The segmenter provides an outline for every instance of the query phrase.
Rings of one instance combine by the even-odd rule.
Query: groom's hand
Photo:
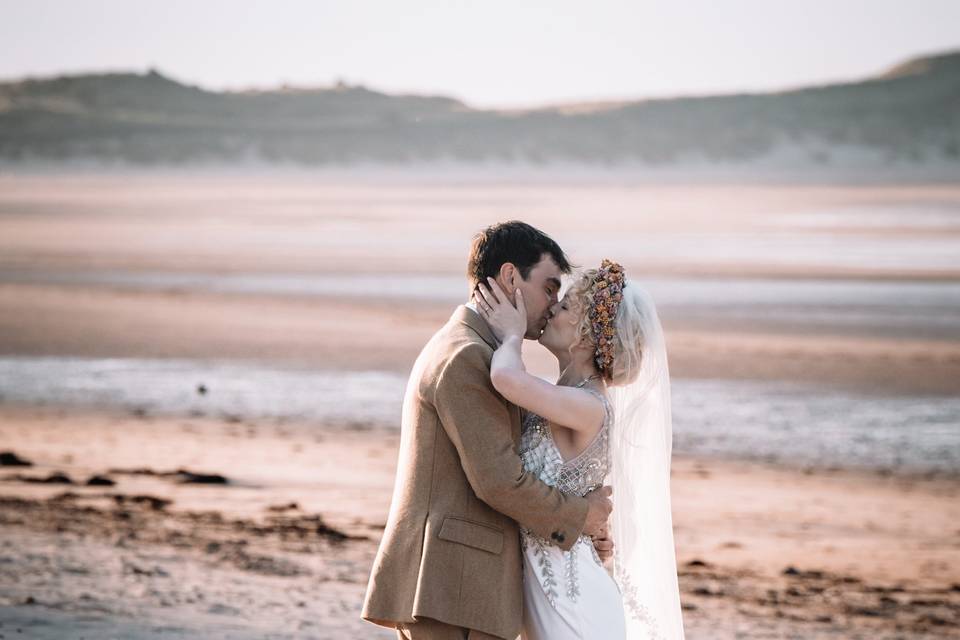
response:
[[[594,537],[593,542],[596,551],[601,560],[605,562],[613,557],[614,542],[610,535],[609,531],[605,526],[598,537]]]
[[[587,494],[588,504],[588,511],[583,530],[583,533],[596,537],[600,536],[606,530],[607,522],[613,506],[610,496],[612,495],[612,488],[608,486],[603,486]]]

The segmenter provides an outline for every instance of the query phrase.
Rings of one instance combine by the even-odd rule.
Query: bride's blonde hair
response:
[[[621,299],[612,323],[614,334],[610,340],[612,344],[612,362],[609,367],[599,368],[602,376],[610,385],[619,386],[629,384],[637,378],[641,369],[644,338],[642,331],[642,302],[638,287],[629,287],[629,280],[624,280]],[[578,305],[579,319],[576,326],[576,330],[579,340],[571,349],[578,344],[586,345],[596,350],[597,341],[594,331],[594,324],[590,314],[591,305],[595,304],[595,287],[599,269],[590,269],[584,271],[578,279],[571,285],[570,295],[574,303]]]

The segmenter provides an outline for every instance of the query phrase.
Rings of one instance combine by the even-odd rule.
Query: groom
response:
[[[569,550],[581,534],[601,535],[612,507],[607,487],[583,497],[563,494],[524,471],[519,457],[520,409],[502,398],[491,385],[489,367],[498,340],[470,303],[460,307],[423,349],[412,370],[404,399],[398,468],[391,509],[369,582],[361,617],[371,622],[398,629],[398,637],[413,640],[458,638],[514,640],[522,627],[522,564],[517,523]],[[551,238],[528,224],[514,221],[490,226],[474,239],[467,269],[473,287],[493,276],[505,291],[522,290],[527,310],[527,339],[537,339],[549,319],[551,307],[557,302],[561,275],[571,269],[565,254]]]

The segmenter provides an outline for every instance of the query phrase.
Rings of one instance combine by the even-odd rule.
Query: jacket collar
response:
[[[462,305],[457,308],[452,317],[452,320],[464,324],[474,331],[482,339],[494,349],[495,349],[501,344],[496,338],[486,321],[475,311],[464,305]]]

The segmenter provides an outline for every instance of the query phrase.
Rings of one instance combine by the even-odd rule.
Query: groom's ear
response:
[[[519,271],[513,263],[506,262],[502,265],[499,272],[497,280],[506,293],[512,304],[514,301],[514,292],[517,288],[520,275]]]

